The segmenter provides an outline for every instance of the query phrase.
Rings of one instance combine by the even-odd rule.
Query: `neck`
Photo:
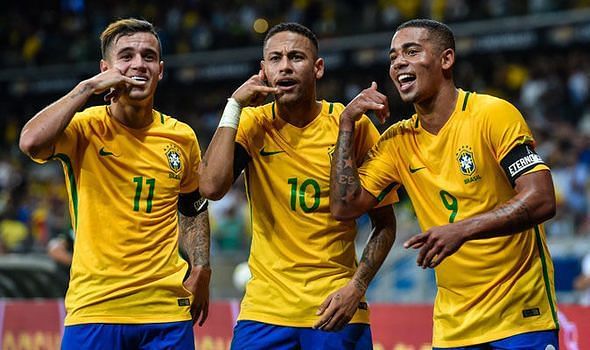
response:
[[[118,102],[112,103],[107,107],[111,117],[115,119],[122,124],[130,128],[136,129],[140,129],[150,125],[153,121],[152,104],[133,105],[127,104],[122,104],[119,100]]]
[[[454,111],[459,92],[453,84],[449,84],[440,89],[437,94],[427,100],[416,103],[414,105],[422,127],[429,132],[436,135],[442,128],[449,119]]]
[[[281,119],[297,127],[303,127],[311,122],[320,114],[322,106],[321,102],[317,101],[314,99],[306,103],[282,104],[278,102],[276,104],[278,113]]]

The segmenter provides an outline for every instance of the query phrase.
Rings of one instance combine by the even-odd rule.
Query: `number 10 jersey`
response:
[[[245,108],[242,113],[236,140],[248,153],[251,158],[245,170],[245,176],[252,223],[252,240],[249,264],[253,277],[248,283],[238,319],[255,321],[278,325],[296,327],[311,327],[319,318],[315,314],[321,303],[332,293],[349,282],[357,267],[354,242],[356,235],[356,224],[354,220],[339,222],[332,217],[329,207],[330,164],[339,129],[339,115],[345,107],[341,104],[322,101],[321,112],[311,123],[301,128],[292,125],[281,119],[273,103],[255,108]],[[361,163],[365,155],[378,139],[378,131],[367,117],[363,116],[355,128],[355,152],[357,165]],[[353,318],[352,323],[368,323],[370,317],[364,302]]]

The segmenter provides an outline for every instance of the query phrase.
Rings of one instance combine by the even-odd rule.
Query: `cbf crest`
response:
[[[464,178],[464,184],[469,184],[481,180],[481,176],[478,174],[473,174],[476,172],[477,168],[474,155],[471,147],[464,145],[458,149],[456,154],[456,158],[458,162],[459,168],[463,175],[467,176],[467,178]]]
[[[473,153],[471,147],[465,145],[460,147],[456,154],[456,158],[458,162],[460,169],[461,173],[467,176],[471,176],[476,170],[476,165],[474,159]]]
[[[165,147],[165,153],[169,167],[172,170],[174,174],[178,174],[182,169],[182,163],[179,149],[176,145],[172,144],[169,145]]]

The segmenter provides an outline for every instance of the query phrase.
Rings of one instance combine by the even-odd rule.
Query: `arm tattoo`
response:
[[[333,200],[335,200],[346,203],[354,199],[360,194],[361,190],[360,182],[354,157],[354,151],[353,147],[354,141],[354,130],[350,131],[346,131],[341,129],[339,133],[337,145],[334,155],[334,167],[332,167],[332,172],[335,172],[336,181],[332,183],[334,196]]]
[[[364,293],[368,286],[387,256],[395,240],[395,224],[393,220],[394,215],[390,206],[374,209],[370,213],[373,224],[373,229],[370,238],[365,247],[357,270],[353,279],[353,282],[356,288]]]
[[[515,232],[525,229],[528,229],[536,223],[532,219],[529,207],[525,201],[521,199],[513,199],[502,205],[493,211],[496,219],[504,221],[506,226],[512,227]]]
[[[82,95],[88,91],[89,88],[85,83],[80,90],[76,92],[72,95],[71,94],[70,99],[72,99],[76,98],[81,95]]]
[[[188,217],[179,213],[180,239],[180,246],[187,256],[192,266],[204,266],[209,267],[210,237],[210,232],[208,215],[208,211],[205,211],[194,217]]]

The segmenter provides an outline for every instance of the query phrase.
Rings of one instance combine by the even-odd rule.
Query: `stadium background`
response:
[[[107,23],[117,18],[131,16],[149,19],[160,29],[166,73],[156,95],[156,108],[189,123],[196,131],[203,151],[207,146],[227,97],[249,76],[258,71],[262,40],[268,27],[283,21],[296,21],[313,28],[320,40],[320,53],[326,62],[326,74],[319,84],[319,98],[346,103],[373,80],[388,94],[393,117],[381,130],[394,121],[411,116],[412,107],[402,104],[388,76],[388,53],[390,38],[396,25],[409,18],[428,17],[447,22],[456,33],[458,58],[454,77],[461,88],[504,97],[520,108],[536,136],[539,153],[551,166],[558,197],[558,213],[546,226],[556,272],[556,284],[560,305],[576,305],[582,296],[573,289],[573,280],[580,272],[581,258],[590,252],[590,0],[553,1],[549,0],[510,1],[506,0],[396,0],[338,1],[334,0],[232,1],[169,0],[164,6],[160,1],[52,0],[41,2],[25,0],[5,3],[0,14],[0,174],[0,298],[0,320],[5,325],[23,325],[12,329],[15,349],[34,349],[35,329],[30,330],[22,312],[8,312],[12,308],[31,309],[33,298],[55,298],[45,319],[50,335],[37,343],[56,343],[46,339],[59,337],[61,305],[66,280],[63,268],[46,256],[47,244],[54,237],[68,234],[69,220],[60,164],[37,166],[20,153],[17,146],[20,129],[37,111],[70,90],[76,83],[97,73],[100,54],[98,36]],[[213,282],[211,295],[220,311],[210,317],[232,320],[236,304],[228,301],[239,299],[242,293],[232,282],[234,267],[248,258],[249,227],[243,185],[239,181],[227,197],[211,205]],[[403,196],[396,208],[398,240],[368,291],[368,300],[401,317],[404,305],[431,305],[435,292],[434,273],[415,268],[415,254],[401,249],[400,242],[419,231],[409,201]],[[360,218],[359,254],[368,235],[368,219]],[[586,330],[578,330],[580,340],[588,336],[590,320],[582,317]],[[0,329],[1,348],[8,349],[7,331]],[[89,100],[89,105],[103,103],[100,95]],[[590,313],[589,308],[572,308],[578,312]],[[391,321],[385,316],[380,327]],[[212,342],[212,349],[225,344]]]

